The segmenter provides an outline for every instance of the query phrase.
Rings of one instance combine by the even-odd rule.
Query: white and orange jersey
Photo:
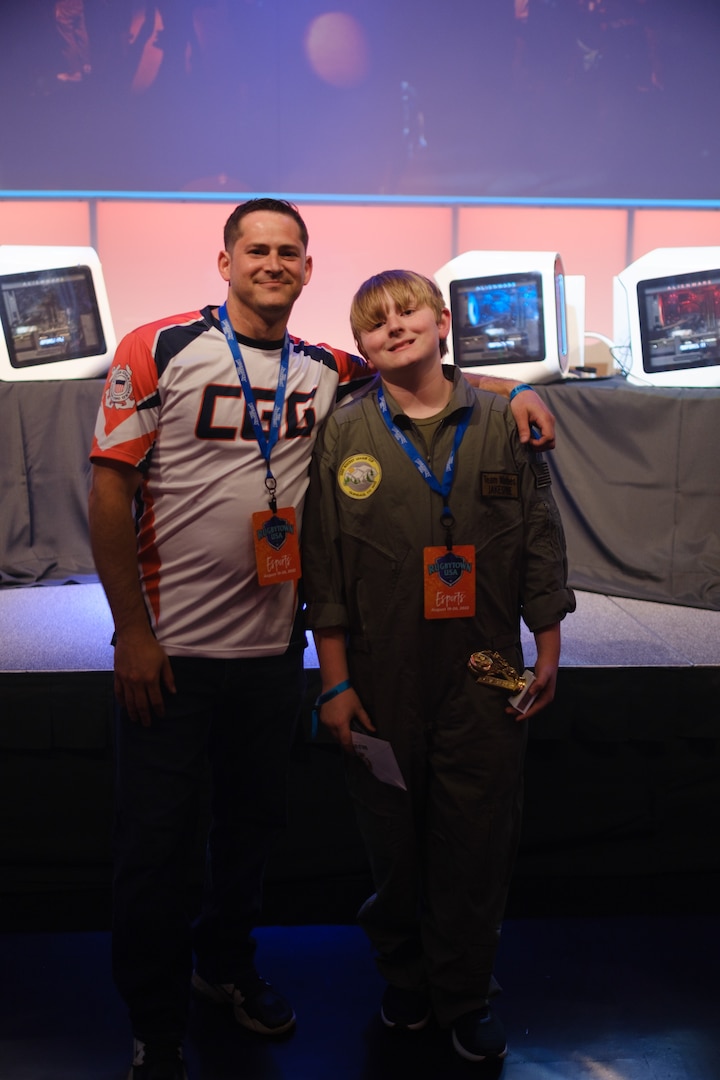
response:
[[[227,658],[278,655],[289,644],[297,603],[297,585],[293,581],[261,587],[257,581],[251,523],[253,512],[267,509],[266,469],[247,410],[234,362],[220,325],[208,307],[142,326],[122,339],[107,377],[91,450],[91,461],[116,460],[140,469],[143,474],[138,539],[140,575],[152,624],[159,641],[169,654]],[[368,375],[362,359],[324,345],[310,345],[291,335],[290,364],[279,438],[270,456],[279,507],[294,506],[300,528],[308,478],[309,463],[318,427],[334,406],[338,386]],[[254,342],[238,337],[263,428],[268,432],[277,386],[282,342]]]

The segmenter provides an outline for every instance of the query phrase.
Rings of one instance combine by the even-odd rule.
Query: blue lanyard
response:
[[[388,429],[431,489],[443,497],[442,523],[449,529],[453,522],[453,517],[449,508],[448,501],[454,477],[457,453],[470,421],[473,408],[467,408],[466,412],[457,425],[452,448],[444,470],[442,482],[438,481],[419,452],[393,421],[384,393],[382,384],[378,390],[378,403],[382,417]]]
[[[280,361],[278,381],[269,434],[266,435],[260,420],[253,391],[235,332],[227,314],[227,307],[224,303],[218,310],[221,326],[231,352],[246,403],[251,422],[259,448],[267,467],[265,486],[270,496],[270,503],[273,513],[276,509],[275,493],[277,485],[270,468],[270,459],[272,450],[278,441],[288,378],[290,342],[286,331]]]

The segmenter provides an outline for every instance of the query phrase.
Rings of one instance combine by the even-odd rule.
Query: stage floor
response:
[[[577,610],[564,620],[561,668],[672,667],[717,666],[720,662],[720,611],[685,607],[577,591]],[[112,619],[101,586],[96,583],[0,589],[0,672],[107,671],[112,670]],[[523,640],[527,662],[531,664],[535,656],[533,638],[523,626]],[[317,658],[310,634],[305,667],[317,667]]]
[[[597,1080],[718,1080],[720,1040],[717,1018],[717,970],[720,959],[720,918],[690,915],[675,917],[509,919],[504,926],[496,970],[503,992],[494,1006],[507,1031],[509,1050],[504,1066],[468,1064],[452,1051],[448,1034],[433,1022],[417,1033],[385,1029],[377,1012],[383,985],[362,931],[354,925],[263,927],[257,931],[259,970],[292,1000],[298,1016],[297,1033],[283,1041],[268,1041],[239,1028],[223,1011],[197,1004],[192,1010],[186,1050],[191,1080],[393,1080],[405,1076],[423,1080]],[[126,1080],[132,1045],[125,1010],[111,983],[109,933],[0,934],[5,979],[0,990],[0,1074],[4,1080]]]

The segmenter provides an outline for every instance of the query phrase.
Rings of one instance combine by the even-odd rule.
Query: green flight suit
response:
[[[313,458],[303,529],[303,574],[310,628],[346,627],[351,682],[382,738],[391,742],[408,791],[379,782],[357,757],[347,758],[347,780],[370,861],[376,892],[362,908],[359,917],[377,951],[380,971],[391,984],[411,989],[428,988],[439,1023],[446,1025],[487,1001],[501,921],[519,837],[526,724],[506,714],[508,691],[478,684],[466,668],[471,652],[494,649],[522,673],[520,618],[534,631],[556,623],[576,606],[568,586],[564,536],[543,457],[521,445],[507,400],[471,388],[456,369],[443,369],[454,382],[451,401],[427,449],[417,427],[384,391],[395,423],[425,455],[437,479],[442,478],[458,421],[471,409],[470,422],[458,452],[448,505],[454,518],[453,544],[474,546],[476,554],[476,613],[474,617],[425,619],[423,604],[423,547],[446,544],[442,496],[431,489],[386,426],[377,403],[378,379],[336,409],[320,432]]]

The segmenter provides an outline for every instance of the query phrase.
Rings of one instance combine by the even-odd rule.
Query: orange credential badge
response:
[[[460,545],[448,550],[447,546],[425,547],[423,553],[424,599],[424,614],[426,619],[469,617],[475,614],[476,573],[475,562],[475,548],[471,545]]]
[[[252,515],[253,536],[259,585],[270,585],[298,579],[300,575],[300,558],[295,511],[293,507],[278,509],[275,513],[270,510],[257,512]]]

